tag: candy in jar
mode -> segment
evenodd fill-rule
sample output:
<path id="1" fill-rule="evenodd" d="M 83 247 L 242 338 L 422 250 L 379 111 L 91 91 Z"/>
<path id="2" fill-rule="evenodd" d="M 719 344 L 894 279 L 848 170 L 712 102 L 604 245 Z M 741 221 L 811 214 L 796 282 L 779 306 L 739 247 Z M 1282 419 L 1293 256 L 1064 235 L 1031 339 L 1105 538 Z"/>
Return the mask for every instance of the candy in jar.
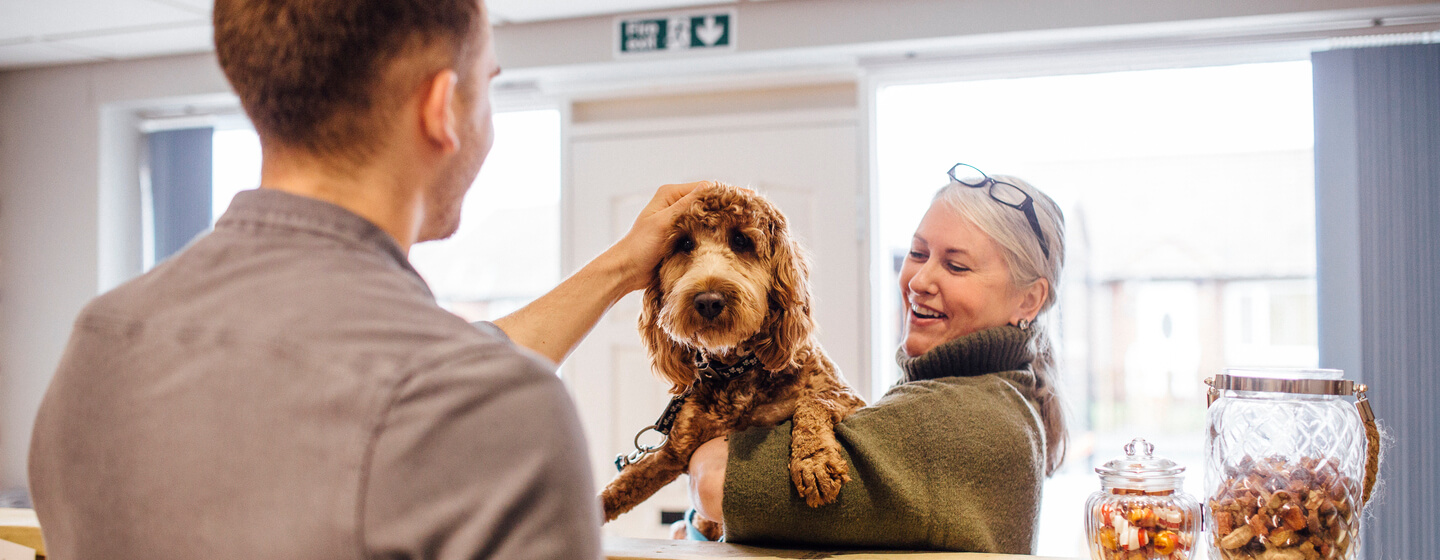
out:
<path id="1" fill-rule="evenodd" d="M 1200 523 L 1200 505 L 1181 490 L 1182 472 L 1186 469 L 1167 459 L 1153 457 L 1153 444 L 1137 438 L 1125 446 L 1125 455 L 1095 469 L 1101 478 L 1101 490 L 1091 495 L 1086 504 L 1086 528 L 1092 560 L 1189 560 L 1195 556 L 1193 552 Z"/>

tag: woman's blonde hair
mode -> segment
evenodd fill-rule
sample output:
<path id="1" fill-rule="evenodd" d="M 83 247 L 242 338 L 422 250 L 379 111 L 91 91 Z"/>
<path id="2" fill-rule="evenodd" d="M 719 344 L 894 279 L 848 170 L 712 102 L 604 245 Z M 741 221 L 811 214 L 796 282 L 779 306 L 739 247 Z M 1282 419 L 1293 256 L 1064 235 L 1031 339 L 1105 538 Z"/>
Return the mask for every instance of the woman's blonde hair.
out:
<path id="1" fill-rule="evenodd" d="M 932 203 L 944 203 L 973 224 L 997 243 L 1011 272 L 1012 285 L 1018 288 L 1027 287 L 1042 278 L 1049 284 L 1045 299 L 1030 328 L 1035 334 L 1031 337 L 1035 358 L 1031 365 L 1036 375 L 1035 398 L 1046 438 L 1046 475 L 1052 475 L 1063 462 L 1068 442 L 1068 432 L 1056 388 L 1056 368 L 1053 347 L 1041 317 L 1054 306 L 1065 255 L 1065 227 L 1063 212 L 1051 198 L 1025 181 L 1012 176 L 996 175 L 993 180 L 1012 184 L 1029 195 L 1049 252 L 1047 257 L 1025 212 L 997 201 L 990 196 L 990 185 L 972 187 L 953 181 L 938 191 Z M 967 183 L 979 184 L 984 178 L 977 178 Z"/>

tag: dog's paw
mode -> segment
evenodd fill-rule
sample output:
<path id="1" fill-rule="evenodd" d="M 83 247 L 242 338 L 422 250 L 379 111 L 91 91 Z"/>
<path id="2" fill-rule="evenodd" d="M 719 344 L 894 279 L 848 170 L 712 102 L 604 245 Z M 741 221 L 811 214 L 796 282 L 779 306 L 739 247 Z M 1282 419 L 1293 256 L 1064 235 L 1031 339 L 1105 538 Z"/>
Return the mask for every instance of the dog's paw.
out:
<path id="1" fill-rule="evenodd" d="M 633 507 L 633 504 L 629 504 L 622 500 L 619 492 L 612 486 L 604 489 L 600 495 L 605 523 L 613 520 Z"/>
<path id="2" fill-rule="evenodd" d="M 694 524 L 697 530 L 710 541 L 717 542 L 724 536 L 724 530 L 721 524 L 704 517 L 697 513 L 694 517 Z"/>
<path id="3" fill-rule="evenodd" d="M 809 456 L 791 461 L 790 468 L 792 480 L 799 493 L 810 507 L 817 507 L 831 503 L 838 497 L 842 485 L 850 480 L 848 473 L 848 465 L 837 448 L 826 447 Z"/>

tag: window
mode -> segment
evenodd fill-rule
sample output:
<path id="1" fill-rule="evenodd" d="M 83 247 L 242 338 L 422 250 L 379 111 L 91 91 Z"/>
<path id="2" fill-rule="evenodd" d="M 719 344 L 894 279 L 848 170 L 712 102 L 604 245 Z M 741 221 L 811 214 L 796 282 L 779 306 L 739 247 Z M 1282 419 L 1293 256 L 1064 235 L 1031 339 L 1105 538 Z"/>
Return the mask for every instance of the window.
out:
<path id="1" fill-rule="evenodd" d="M 460 228 L 450 239 L 416 245 L 410 252 L 410 261 L 430 285 L 442 305 L 468 320 L 490 320 L 510 313 L 554 287 L 560 280 L 561 246 L 560 217 L 561 149 L 559 112 L 554 110 L 499 113 L 494 118 L 497 141 L 464 203 Z"/>
<path id="2" fill-rule="evenodd" d="M 1156 443 L 1158 452 L 1188 467 L 1185 484 L 1192 495 L 1202 496 L 1205 405 L 1202 379 L 1232 365 L 1316 366 L 1313 134 L 1309 61 L 881 87 L 877 94 L 879 240 L 888 283 L 874 290 L 884 319 L 875 327 L 888 349 L 899 341 L 902 312 L 896 276 L 915 227 L 952 164 L 965 161 L 989 173 L 1018 175 L 1045 191 L 1063 207 L 1067 220 L 1067 260 L 1057 308 L 1050 318 L 1072 439 L 1066 465 L 1045 487 L 1038 554 L 1048 556 L 1087 556 L 1080 520 L 1084 499 L 1100 486 L 1092 468 L 1122 454 L 1123 444 L 1138 435 Z M 894 364 L 877 362 L 877 374 L 887 385 L 898 377 Z"/>
<path id="3" fill-rule="evenodd" d="M 1224 287 L 1225 347 L 1227 362 L 1257 366 L 1284 366 L 1298 364 L 1313 365 L 1318 363 L 1316 288 L 1314 279 L 1272 279 L 1268 280 L 1246 280 L 1227 282 Z"/>
<path id="4" fill-rule="evenodd" d="M 464 202 L 460 229 L 449 239 L 418 244 L 410 250 L 410 262 L 431 287 L 441 305 L 468 320 L 489 320 L 505 315 L 554 287 L 560 281 L 560 114 L 555 109 L 496 113 L 494 120 L 497 141 Z M 260 153 L 258 138 L 253 130 L 244 124 L 218 127 L 214 131 L 213 208 L 211 223 L 221 215 L 236 193 L 259 185 Z"/>
<path id="5" fill-rule="evenodd" d="M 210 223 L 213 225 L 228 207 L 235 194 L 241 191 L 255 188 L 260 184 L 261 150 L 258 137 L 247 121 L 240 120 L 227 126 L 216 126 L 212 139 L 213 150 L 212 207 Z"/>

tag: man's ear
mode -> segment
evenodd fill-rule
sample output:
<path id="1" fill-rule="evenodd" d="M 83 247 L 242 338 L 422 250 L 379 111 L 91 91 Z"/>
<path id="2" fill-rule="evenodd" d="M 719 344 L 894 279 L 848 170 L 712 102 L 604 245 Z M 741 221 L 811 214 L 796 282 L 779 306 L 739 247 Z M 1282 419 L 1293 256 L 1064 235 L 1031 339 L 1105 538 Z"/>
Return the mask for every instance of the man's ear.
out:
<path id="1" fill-rule="evenodd" d="M 1022 289 L 1020 296 L 1020 305 L 1016 312 L 1018 317 L 1032 322 L 1040 311 L 1049 295 L 1050 285 L 1048 279 L 1040 278 L 1028 286 Z"/>
<path id="2" fill-rule="evenodd" d="M 446 69 L 437 73 L 426 83 L 421 104 L 421 123 L 424 136 L 446 154 L 459 150 L 458 125 L 456 118 L 457 111 L 455 105 L 458 76 L 452 69 Z"/>

